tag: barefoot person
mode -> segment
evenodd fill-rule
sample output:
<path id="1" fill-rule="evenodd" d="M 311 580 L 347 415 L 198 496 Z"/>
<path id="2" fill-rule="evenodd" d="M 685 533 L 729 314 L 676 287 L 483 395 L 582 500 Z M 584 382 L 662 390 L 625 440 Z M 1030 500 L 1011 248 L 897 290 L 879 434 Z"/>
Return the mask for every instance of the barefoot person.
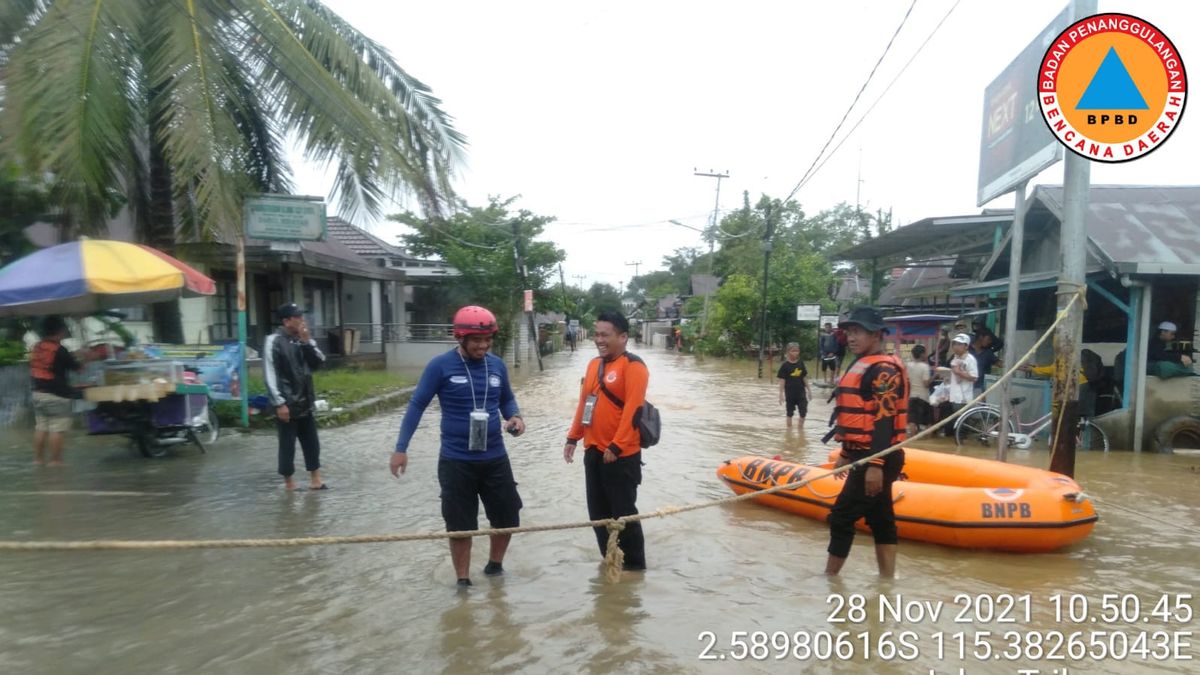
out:
<path id="1" fill-rule="evenodd" d="M 282 327 L 266 338 L 263 349 L 263 367 L 271 404 L 275 406 L 278 441 L 278 473 L 284 477 L 285 490 L 294 490 L 296 485 L 293 479 L 296 440 L 300 441 L 306 469 L 310 476 L 310 489 L 322 490 L 327 488 L 320 475 L 320 445 L 314 413 L 315 394 L 312 371 L 324 363 L 325 358 L 310 334 L 301 309 L 293 303 L 286 303 L 276 310 Z"/>
<path id="2" fill-rule="evenodd" d="M 789 342 L 786 348 L 785 358 L 776 375 L 779 380 L 779 405 L 786 405 L 787 428 L 791 430 L 793 415 L 797 414 L 799 419 L 798 426 L 803 429 L 808 407 L 808 402 L 812 397 L 811 389 L 808 380 L 808 372 L 805 365 L 800 359 L 800 351 L 799 344 L 795 342 Z"/>
<path id="3" fill-rule="evenodd" d="M 79 392 L 68 384 L 68 371 L 79 371 L 82 366 L 60 342 L 71 335 L 65 321 L 59 316 L 49 316 L 43 320 L 40 333 L 42 338 L 34 347 L 30 356 L 35 422 L 34 445 L 34 464 L 41 465 L 45 462 L 45 449 L 49 447 L 49 466 L 63 466 L 65 434 L 72 426 L 72 399 L 79 398 Z"/>
<path id="4" fill-rule="evenodd" d="M 441 510 L 448 532 L 478 530 L 479 504 L 481 500 L 492 529 L 519 527 L 522 504 L 503 439 L 504 429 L 518 437 L 525 429 L 504 361 L 489 351 L 499 327 L 493 313 L 483 307 L 469 306 L 459 309 L 454 318 L 453 331 L 458 347 L 432 359 L 427 365 L 407 407 L 390 462 L 391 473 L 397 477 L 407 469 L 409 445 L 427 406 L 437 397 L 442 411 L 438 477 L 441 488 Z M 469 574 L 472 538 L 449 539 L 451 559 L 460 588 L 472 586 Z M 503 575 L 502 563 L 512 535 L 491 535 L 489 561 L 482 572 L 489 577 Z"/>
<path id="5" fill-rule="evenodd" d="M 906 438 L 906 417 L 909 389 L 905 368 L 898 358 L 883 353 L 883 336 L 887 329 L 878 310 L 870 307 L 860 307 L 853 310 L 847 319 L 839 324 L 847 333 L 847 347 L 858 358 L 838 382 L 834 435 L 843 445 L 836 466 L 843 466 L 885 449 Z M 897 533 L 893 508 L 892 484 L 898 478 L 904 463 L 903 449 L 850 470 L 845 479 L 845 484 L 830 512 L 829 519 L 831 533 L 826 570 L 826 575 L 835 576 L 841 571 L 853 543 L 856 522 L 864 517 L 874 537 L 877 562 L 881 578 L 893 578 L 895 571 Z"/>

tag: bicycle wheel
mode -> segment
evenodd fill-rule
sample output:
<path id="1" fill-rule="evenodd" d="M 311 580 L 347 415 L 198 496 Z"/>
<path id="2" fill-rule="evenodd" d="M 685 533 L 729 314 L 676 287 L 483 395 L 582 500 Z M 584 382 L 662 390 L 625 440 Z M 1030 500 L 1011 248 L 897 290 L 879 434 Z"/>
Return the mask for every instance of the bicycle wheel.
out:
<path id="1" fill-rule="evenodd" d="M 1085 419 L 1080 419 L 1079 425 L 1076 438 L 1076 448 L 1079 450 L 1092 450 L 1105 452 L 1109 451 L 1109 441 L 1106 434 L 1100 427 L 1089 420 Z"/>
<path id="2" fill-rule="evenodd" d="M 955 435 L 957 445 L 965 445 L 969 443 L 976 443 L 986 446 L 990 445 L 997 440 L 1000 426 L 1000 414 L 993 408 L 980 407 L 972 410 L 963 415 L 956 426 Z M 1013 423 L 1009 419 L 1008 428 L 1010 435 L 1014 430 Z"/>

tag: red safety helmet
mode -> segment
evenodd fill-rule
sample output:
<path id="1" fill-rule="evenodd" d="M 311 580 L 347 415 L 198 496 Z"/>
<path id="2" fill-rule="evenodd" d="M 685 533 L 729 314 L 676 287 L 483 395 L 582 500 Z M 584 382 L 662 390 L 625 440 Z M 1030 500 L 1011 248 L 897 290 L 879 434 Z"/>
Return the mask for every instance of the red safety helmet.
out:
<path id="1" fill-rule="evenodd" d="M 456 312 L 453 322 L 453 334 L 456 340 L 472 335 L 495 335 L 498 331 L 498 325 L 495 317 L 492 312 L 483 307 L 477 306 L 464 306 Z"/>

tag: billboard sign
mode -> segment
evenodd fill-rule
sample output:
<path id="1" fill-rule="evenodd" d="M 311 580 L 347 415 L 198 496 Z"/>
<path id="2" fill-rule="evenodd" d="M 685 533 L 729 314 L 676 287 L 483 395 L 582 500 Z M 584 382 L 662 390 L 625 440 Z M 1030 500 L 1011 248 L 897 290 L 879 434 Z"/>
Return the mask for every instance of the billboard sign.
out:
<path id="1" fill-rule="evenodd" d="M 998 196 L 1006 193 L 1062 158 L 1063 148 L 1043 122 L 1037 96 L 1039 68 L 1047 48 L 1072 21 L 1071 6 L 1067 5 L 985 90 L 981 138 L 977 204 L 981 206 Z"/>

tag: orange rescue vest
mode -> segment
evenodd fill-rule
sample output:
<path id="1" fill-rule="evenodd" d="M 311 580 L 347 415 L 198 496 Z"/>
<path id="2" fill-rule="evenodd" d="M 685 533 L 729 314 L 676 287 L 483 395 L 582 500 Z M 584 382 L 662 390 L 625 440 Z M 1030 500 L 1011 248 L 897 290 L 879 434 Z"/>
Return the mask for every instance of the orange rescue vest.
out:
<path id="1" fill-rule="evenodd" d="M 834 438 L 850 448 L 870 448 L 871 434 L 882 407 L 893 412 L 894 421 L 891 445 L 906 439 L 907 411 L 909 388 L 904 364 L 896 357 L 883 354 L 860 357 L 840 379 L 836 391 L 836 406 L 834 412 Z M 872 366 L 888 362 L 896 368 L 899 385 L 881 399 L 871 388 L 873 375 Z"/>
<path id="2" fill-rule="evenodd" d="M 35 346 L 30 355 L 30 371 L 33 378 L 39 380 L 54 380 L 53 365 L 60 346 L 59 342 L 48 340 L 41 340 Z"/>

